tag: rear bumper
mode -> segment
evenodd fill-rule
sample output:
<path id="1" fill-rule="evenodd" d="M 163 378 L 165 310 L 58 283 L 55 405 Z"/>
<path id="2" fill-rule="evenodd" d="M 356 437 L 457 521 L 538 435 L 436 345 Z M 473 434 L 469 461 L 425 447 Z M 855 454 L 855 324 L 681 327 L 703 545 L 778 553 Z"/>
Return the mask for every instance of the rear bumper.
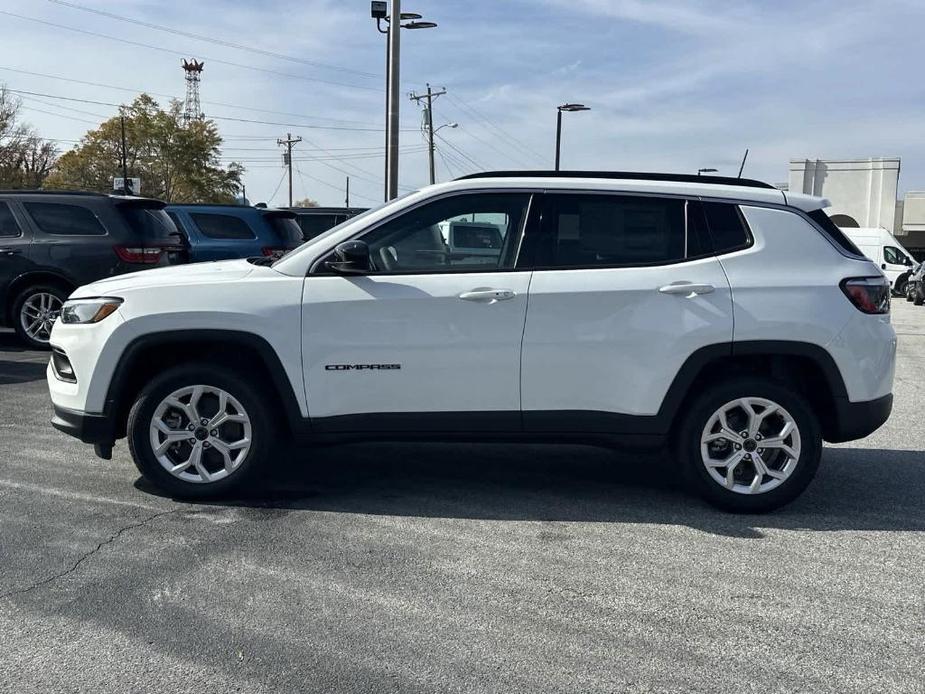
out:
<path id="1" fill-rule="evenodd" d="M 76 438 L 85 443 L 107 445 L 111 446 L 115 439 L 115 433 L 112 419 L 106 415 L 98 414 L 91 414 L 54 405 L 54 415 L 51 422 L 56 429 Z"/>
<path id="2" fill-rule="evenodd" d="M 834 398 L 835 410 L 833 421 L 827 429 L 825 439 L 832 443 L 839 443 L 863 438 L 871 434 L 886 422 L 892 410 L 893 394 L 889 394 L 873 400 L 860 402 L 851 402 L 846 398 Z"/>

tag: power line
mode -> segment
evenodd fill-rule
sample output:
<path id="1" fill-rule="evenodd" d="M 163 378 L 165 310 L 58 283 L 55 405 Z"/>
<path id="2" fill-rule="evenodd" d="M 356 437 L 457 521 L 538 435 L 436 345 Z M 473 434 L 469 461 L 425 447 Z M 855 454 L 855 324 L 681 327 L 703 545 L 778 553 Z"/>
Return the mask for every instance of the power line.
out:
<path id="1" fill-rule="evenodd" d="M 503 135 L 507 143 L 515 146 L 523 152 L 535 158 L 539 161 L 543 161 L 543 157 L 530 147 L 526 145 L 472 106 L 463 101 L 459 98 L 452 94 L 448 94 L 449 99 L 460 108 L 464 109 L 487 124 Z"/>
<path id="2" fill-rule="evenodd" d="M 324 69 L 353 74 L 366 78 L 380 78 L 380 75 L 340 66 L 311 61 L 264 49 L 191 32 L 181 30 L 166 26 L 127 17 L 110 12 L 84 6 L 63 0 L 47 0 L 55 4 L 90 13 L 177 35 L 195 39 L 223 46 L 251 52 Z"/>
<path id="3" fill-rule="evenodd" d="M 465 160 L 472 163 L 477 169 L 486 170 L 486 168 L 480 164 L 458 147 L 437 133 L 437 138 L 457 153 Z"/>
<path id="4" fill-rule="evenodd" d="M 173 94 L 138 88 L 132 88 L 104 83 L 90 81 L 58 75 L 37 72 L 4 66 L 0 66 L 0 70 L 26 75 L 56 80 L 70 83 L 116 90 L 138 94 L 143 93 L 151 95 L 180 101 L 179 97 Z M 339 123 L 372 125 L 367 121 L 340 119 L 314 115 L 307 116 L 303 114 L 273 110 L 206 100 L 202 100 L 203 104 L 263 113 L 267 113 L 302 118 L 311 118 Z"/>
<path id="5" fill-rule="evenodd" d="M 181 52 L 153 45 L 69 26 L 7 11 L 0 10 L 0 14 L 65 30 L 105 39 L 187 58 L 190 52 Z M 199 55 L 201 58 L 210 62 L 248 70 L 290 78 L 342 87 L 380 92 L 382 88 L 339 82 L 278 71 L 246 64 L 237 63 L 212 57 Z"/>
<path id="6" fill-rule="evenodd" d="M 287 171 L 284 171 L 272 195 L 265 201 L 269 204 L 275 197 L 279 190 L 286 176 Z"/>
<path id="7" fill-rule="evenodd" d="M 371 132 L 382 133 L 382 128 L 358 128 L 343 126 L 330 126 L 314 124 L 295 123 L 259 120 L 217 115 L 210 115 L 208 119 L 254 124 L 271 125 L 298 128 L 355 132 Z M 102 101 L 78 98 L 11 88 L 7 87 L 7 91 L 15 93 L 89 104 L 101 105 L 119 108 L 125 105 Z M 405 129 L 404 132 L 415 132 L 415 129 Z"/>

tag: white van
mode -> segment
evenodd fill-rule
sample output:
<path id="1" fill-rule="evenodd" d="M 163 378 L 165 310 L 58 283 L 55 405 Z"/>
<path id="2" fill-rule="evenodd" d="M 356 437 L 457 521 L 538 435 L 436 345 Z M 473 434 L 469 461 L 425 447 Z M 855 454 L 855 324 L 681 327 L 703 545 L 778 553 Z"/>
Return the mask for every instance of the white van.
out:
<path id="1" fill-rule="evenodd" d="M 840 227 L 862 253 L 877 264 L 883 271 L 889 280 L 892 288 L 900 292 L 902 287 L 893 287 L 896 279 L 916 264 L 911 255 L 901 244 L 892 233 L 882 228 L 862 228 Z"/>

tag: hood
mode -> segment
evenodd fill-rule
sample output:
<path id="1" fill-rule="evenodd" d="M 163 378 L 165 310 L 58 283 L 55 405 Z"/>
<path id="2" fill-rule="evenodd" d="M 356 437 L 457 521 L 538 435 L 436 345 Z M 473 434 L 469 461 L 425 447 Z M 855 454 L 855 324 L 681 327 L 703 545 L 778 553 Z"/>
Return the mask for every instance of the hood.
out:
<path id="1" fill-rule="evenodd" d="M 236 281 L 242 279 L 253 272 L 257 268 L 245 259 L 187 264 L 146 270 L 120 275 L 97 281 L 79 288 L 73 292 L 70 298 L 84 298 L 102 296 L 118 296 L 120 292 L 156 286 L 196 284 Z"/>

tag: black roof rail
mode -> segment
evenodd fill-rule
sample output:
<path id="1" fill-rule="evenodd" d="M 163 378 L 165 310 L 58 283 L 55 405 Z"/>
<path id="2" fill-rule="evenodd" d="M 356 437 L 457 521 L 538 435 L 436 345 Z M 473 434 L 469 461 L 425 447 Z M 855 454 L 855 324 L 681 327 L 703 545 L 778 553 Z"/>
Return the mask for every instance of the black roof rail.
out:
<path id="1" fill-rule="evenodd" d="M 647 172 L 599 171 L 565 171 L 543 170 L 503 170 L 501 171 L 489 171 L 462 176 L 454 180 L 466 180 L 484 178 L 506 178 L 519 177 L 542 178 L 588 178 L 680 182 L 727 185 L 767 189 L 776 189 L 773 185 L 752 179 L 690 174 Z"/>

